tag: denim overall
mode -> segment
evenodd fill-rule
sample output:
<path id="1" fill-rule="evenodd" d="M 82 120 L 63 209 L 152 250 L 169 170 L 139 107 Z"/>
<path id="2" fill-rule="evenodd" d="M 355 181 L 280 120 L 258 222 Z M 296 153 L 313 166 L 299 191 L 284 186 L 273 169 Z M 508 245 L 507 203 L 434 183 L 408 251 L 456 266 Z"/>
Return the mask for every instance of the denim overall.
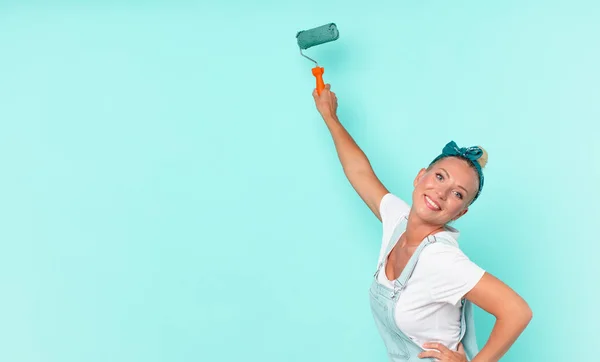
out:
<path id="1" fill-rule="evenodd" d="M 404 217 L 396 227 L 392 235 L 385 253 L 374 275 L 374 279 L 369 290 L 371 310 L 377 327 L 386 347 L 390 362 L 416 362 L 428 361 L 433 362 L 439 360 L 432 358 L 419 358 L 418 354 L 425 351 L 399 329 L 394 318 L 398 295 L 403 291 L 415 267 L 419 257 L 424 248 L 433 243 L 438 242 L 450 243 L 442 237 L 433 235 L 423 240 L 409 260 L 406 266 L 399 277 L 393 281 L 393 290 L 377 282 L 377 277 L 380 272 L 386 273 L 382 268 L 387 257 L 406 227 L 408 217 Z M 464 347 L 467 359 L 471 360 L 479 352 L 476 340 L 473 316 L 473 307 L 470 301 L 463 299 L 462 303 L 460 339 Z"/>

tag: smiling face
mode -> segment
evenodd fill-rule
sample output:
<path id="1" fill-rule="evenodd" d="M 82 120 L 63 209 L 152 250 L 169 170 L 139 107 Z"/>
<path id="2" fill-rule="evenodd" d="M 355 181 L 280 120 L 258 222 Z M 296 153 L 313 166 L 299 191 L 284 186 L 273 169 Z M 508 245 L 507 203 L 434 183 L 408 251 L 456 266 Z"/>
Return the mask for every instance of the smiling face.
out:
<path id="1" fill-rule="evenodd" d="M 478 191 L 479 183 L 477 172 L 469 165 L 468 161 L 454 157 L 447 157 L 438 161 L 427 169 L 422 169 L 414 180 L 414 189 L 412 197 L 414 211 L 419 218 L 430 225 L 444 225 L 451 221 L 456 220 L 467 212 L 469 205 Z"/>

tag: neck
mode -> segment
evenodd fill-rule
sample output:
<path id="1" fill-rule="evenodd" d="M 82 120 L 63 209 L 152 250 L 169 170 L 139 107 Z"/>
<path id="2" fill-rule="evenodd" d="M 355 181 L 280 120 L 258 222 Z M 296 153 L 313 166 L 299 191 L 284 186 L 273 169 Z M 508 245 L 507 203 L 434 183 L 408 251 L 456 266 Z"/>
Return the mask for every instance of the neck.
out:
<path id="1" fill-rule="evenodd" d="M 412 210 L 409 215 L 407 223 L 407 227 L 405 231 L 405 246 L 416 246 L 420 244 L 426 237 L 440 231 L 444 230 L 445 226 L 441 225 L 429 224 L 424 222 L 415 215 Z"/>

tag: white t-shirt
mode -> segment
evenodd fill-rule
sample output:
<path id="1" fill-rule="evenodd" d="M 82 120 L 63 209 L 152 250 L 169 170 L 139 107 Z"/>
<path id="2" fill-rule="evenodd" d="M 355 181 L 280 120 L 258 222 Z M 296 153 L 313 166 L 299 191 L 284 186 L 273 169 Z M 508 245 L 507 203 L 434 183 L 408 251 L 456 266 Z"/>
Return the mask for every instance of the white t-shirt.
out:
<path id="1" fill-rule="evenodd" d="M 399 295 L 395 312 L 395 320 L 400 330 L 419 345 L 429 342 L 439 342 L 453 350 L 457 349 L 460 335 L 461 307 L 461 299 L 478 283 L 485 271 L 473 262 L 459 249 L 457 241 L 459 234 L 458 230 L 449 227 L 450 231 L 442 231 L 445 237 L 455 242 L 453 246 L 437 242 L 429 245 L 423 249 L 413 273 L 408 281 L 404 290 Z M 383 197 L 380 206 L 380 210 L 383 226 L 383 234 L 379 262 L 387 258 L 385 254 L 394 229 L 404 216 L 408 215 L 410 208 L 408 204 L 393 194 L 389 193 Z M 393 284 L 387 279 L 384 263 L 377 279 L 378 283 L 393 288 Z"/>

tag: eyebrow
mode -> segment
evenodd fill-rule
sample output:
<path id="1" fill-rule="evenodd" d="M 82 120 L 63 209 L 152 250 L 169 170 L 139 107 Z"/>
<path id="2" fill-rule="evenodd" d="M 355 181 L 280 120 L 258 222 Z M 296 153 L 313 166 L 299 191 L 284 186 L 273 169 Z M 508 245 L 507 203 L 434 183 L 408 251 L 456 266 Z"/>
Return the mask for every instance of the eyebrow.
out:
<path id="1" fill-rule="evenodd" d="M 468 195 L 468 191 L 463 186 L 459 185 L 457 186 L 465 191 L 465 193 L 467 193 Z M 450 178 L 449 174 L 445 169 L 440 167 L 440 169 L 444 171 L 445 172 L 447 177 Z"/>

